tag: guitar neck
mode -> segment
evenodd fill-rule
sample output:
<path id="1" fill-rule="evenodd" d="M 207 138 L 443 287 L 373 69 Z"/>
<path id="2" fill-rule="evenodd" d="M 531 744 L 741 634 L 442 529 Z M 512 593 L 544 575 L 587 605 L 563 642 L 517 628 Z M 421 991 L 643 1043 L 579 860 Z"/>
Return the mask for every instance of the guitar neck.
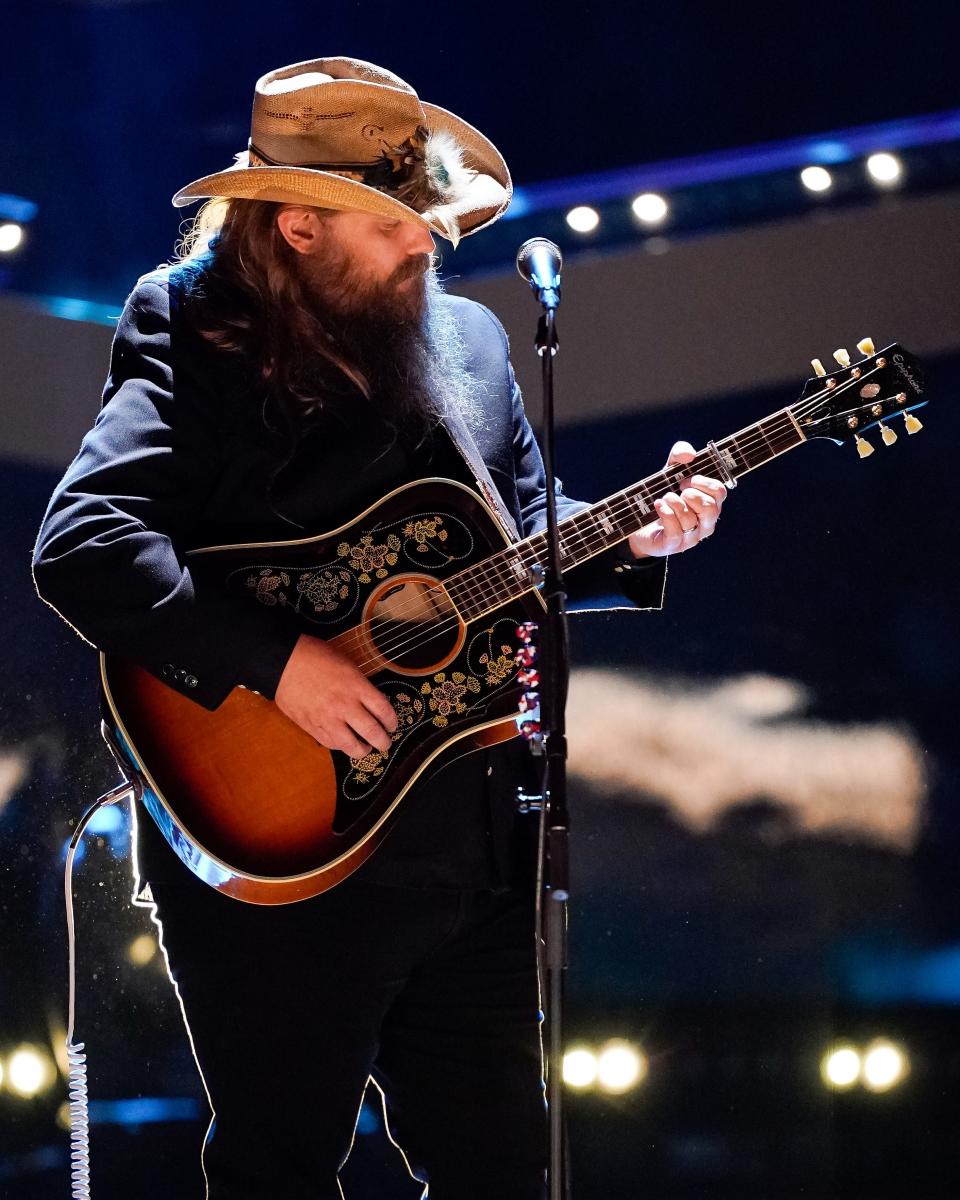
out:
<path id="1" fill-rule="evenodd" d="M 655 501 L 680 488 L 680 481 L 696 474 L 708 474 L 733 486 L 738 478 L 808 440 L 792 414 L 786 408 L 698 452 L 691 462 L 661 470 L 558 523 L 562 570 L 567 571 L 613 547 L 656 518 Z M 512 545 L 446 580 L 446 590 L 464 619 L 470 621 L 492 612 L 540 585 L 547 556 L 547 535 L 541 532 Z"/>

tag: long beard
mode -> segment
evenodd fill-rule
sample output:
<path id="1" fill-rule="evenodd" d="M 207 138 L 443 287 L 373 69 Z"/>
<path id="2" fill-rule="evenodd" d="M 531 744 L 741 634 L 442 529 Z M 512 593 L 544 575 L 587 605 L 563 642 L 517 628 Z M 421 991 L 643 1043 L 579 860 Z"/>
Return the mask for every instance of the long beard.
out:
<path id="1" fill-rule="evenodd" d="M 359 385 L 382 418 L 406 445 L 423 444 L 448 409 L 455 407 L 473 428 L 481 419 L 477 383 L 466 369 L 466 354 L 460 330 L 434 269 L 413 261 L 387 282 L 344 293 L 342 289 L 351 287 L 349 279 L 328 278 L 322 287 L 310 280 L 308 287 L 311 305 L 321 326 L 327 331 L 332 346 L 351 368 L 349 375 L 319 357 L 305 363 L 304 389 L 317 397 L 321 406 L 325 395 L 346 395 Z"/>

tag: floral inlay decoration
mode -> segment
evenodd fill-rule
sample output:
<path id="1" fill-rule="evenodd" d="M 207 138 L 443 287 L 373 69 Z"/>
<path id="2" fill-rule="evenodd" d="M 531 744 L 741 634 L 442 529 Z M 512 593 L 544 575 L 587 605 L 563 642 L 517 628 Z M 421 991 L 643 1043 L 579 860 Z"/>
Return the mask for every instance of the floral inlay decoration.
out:
<path id="1" fill-rule="evenodd" d="M 413 726 L 422 717 L 424 710 L 424 703 L 422 699 L 405 691 L 397 693 L 393 699 L 393 705 L 396 713 L 398 724 L 397 729 L 392 736 L 394 741 L 400 740 L 405 730 Z"/>
<path id="2" fill-rule="evenodd" d="M 368 783 L 371 778 L 375 778 L 383 774 L 385 756 L 379 751 L 373 750 L 362 758 L 350 758 L 351 766 L 353 770 L 355 780 L 360 783 Z"/>
<path id="3" fill-rule="evenodd" d="M 370 583 L 373 577 L 383 580 L 388 574 L 387 567 L 392 567 L 396 565 L 402 542 L 395 534 L 389 534 L 384 543 L 375 543 L 373 535 L 364 535 L 354 546 L 346 542 L 339 544 L 336 551 L 339 557 L 348 559 L 349 566 L 358 573 L 357 577 L 360 583 Z"/>
<path id="4" fill-rule="evenodd" d="M 433 677 L 433 682 L 426 682 L 421 685 L 421 693 L 426 696 L 430 711 L 434 712 L 433 725 L 444 728 L 449 722 L 450 716 L 464 713 L 468 709 L 463 697 L 469 692 L 475 694 L 480 692 L 480 681 L 476 678 L 455 670 L 448 679 L 445 672 L 436 673 Z"/>
<path id="5" fill-rule="evenodd" d="M 403 536 L 416 542 L 416 553 L 422 554 L 426 553 L 428 548 L 427 544 L 428 540 L 435 539 L 443 542 L 448 539 L 448 533 L 443 527 L 443 517 L 435 516 L 428 519 L 423 518 L 408 522 L 402 529 Z"/>
<path id="6" fill-rule="evenodd" d="M 485 652 L 479 656 L 479 663 L 484 667 L 486 672 L 484 682 L 491 687 L 495 686 L 510 677 L 517 669 L 515 654 L 513 648 L 506 644 L 500 644 L 501 653 L 496 657 L 491 653 Z"/>
<path id="7" fill-rule="evenodd" d="M 286 572 L 263 568 L 256 574 L 248 576 L 244 582 L 244 586 L 252 591 L 257 601 L 267 606 L 281 605 L 286 603 L 286 598 L 283 593 L 278 591 L 281 586 L 286 587 L 290 585 L 290 577 Z"/>
<path id="8" fill-rule="evenodd" d="M 297 581 L 297 591 L 313 608 L 317 612 L 332 612 L 349 596 L 351 576 L 345 569 L 324 569 L 303 574 Z"/>

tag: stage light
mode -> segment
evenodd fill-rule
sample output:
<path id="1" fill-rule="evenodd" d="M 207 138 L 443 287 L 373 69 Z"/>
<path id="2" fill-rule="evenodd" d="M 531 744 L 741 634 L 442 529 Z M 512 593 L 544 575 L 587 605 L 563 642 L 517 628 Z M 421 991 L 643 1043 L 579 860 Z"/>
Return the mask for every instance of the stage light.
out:
<path id="1" fill-rule="evenodd" d="M 597 1077 L 600 1087 L 605 1091 L 616 1094 L 628 1091 L 639 1084 L 646 1075 L 647 1065 L 645 1058 L 634 1046 L 624 1040 L 612 1040 L 602 1048 L 597 1060 Z"/>
<path id="2" fill-rule="evenodd" d="M 820 166 L 808 166 L 801 171 L 800 176 L 802 184 L 807 190 L 815 192 L 824 192 L 832 186 L 833 180 L 830 172 Z"/>
<path id="3" fill-rule="evenodd" d="M 864 1086 L 874 1092 L 887 1091 L 903 1081 L 909 1069 L 909 1063 L 905 1052 L 899 1047 L 884 1039 L 878 1039 L 865 1049 L 862 1072 Z"/>
<path id="4" fill-rule="evenodd" d="M 145 933 L 136 937 L 130 944 L 127 952 L 129 960 L 136 966 L 144 966 L 153 960 L 157 952 L 157 942 L 152 935 Z"/>
<path id="5" fill-rule="evenodd" d="M 563 1058 L 563 1078 L 565 1083 L 571 1087 L 583 1089 L 589 1087 L 596 1081 L 598 1068 L 596 1055 L 589 1049 L 581 1047 L 567 1051 Z"/>
<path id="6" fill-rule="evenodd" d="M 859 1079 L 862 1067 L 860 1053 L 852 1045 L 840 1045 L 834 1047 L 826 1053 L 821 1063 L 821 1075 L 827 1086 L 835 1090 L 845 1090 L 853 1086 Z"/>
<path id="7" fill-rule="evenodd" d="M 23 239 L 23 227 L 15 222 L 5 222 L 0 225 L 0 253 L 11 253 L 19 247 Z"/>
<path id="8" fill-rule="evenodd" d="M 588 233 L 593 231 L 599 226 L 600 218 L 596 210 L 588 206 L 577 206 L 569 211 L 566 216 L 567 224 L 575 231 L 579 233 Z"/>
<path id="9" fill-rule="evenodd" d="M 903 171 L 902 163 L 895 155 L 884 152 L 871 154 L 866 161 L 866 167 L 869 174 L 876 183 L 889 186 L 900 181 Z"/>
<path id="10" fill-rule="evenodd" d="M 631 207 L 634 214 L 641 223 L 651 226 L 658 225 L 663 222 L 669 213 L 669 205 L 663 197 L 655 193 L 644 193 L 636 197 L 633 201 Z"/>
<path id="11" fill-rule="evenodd" d="M 9 1090 L 22 1098 L 28 1099 L 47 1089 L 52 1083 L 55 1076 L 55 1071 L 52 1061 L 46 1053 L 33 1046 L 23 1045 L 12 1054 L 7 1065 Z"/>

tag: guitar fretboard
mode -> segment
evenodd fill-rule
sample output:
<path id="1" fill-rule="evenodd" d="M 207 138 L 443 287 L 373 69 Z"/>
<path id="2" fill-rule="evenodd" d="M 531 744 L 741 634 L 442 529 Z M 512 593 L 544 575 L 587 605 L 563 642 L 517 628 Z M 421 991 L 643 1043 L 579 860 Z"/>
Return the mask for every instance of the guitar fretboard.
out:
<path id="1" fill-rule="evenodd" d="M 691 462 L 658 472 L 562 520 L 558 526 L 562 569 L 569 570 L 619 543 L 658 517 L 653 502 L 681 489 L 681 481 L 697 474 L 706 474 L 730 483 L 807 440 L 791 413 L 786 408 L 697 453 Z M 465 622 L 477 619 L 540 585 L 547 556 L 547 533 L 541 532 L 518 542 L 445 580 L 446 590 Z"/>

